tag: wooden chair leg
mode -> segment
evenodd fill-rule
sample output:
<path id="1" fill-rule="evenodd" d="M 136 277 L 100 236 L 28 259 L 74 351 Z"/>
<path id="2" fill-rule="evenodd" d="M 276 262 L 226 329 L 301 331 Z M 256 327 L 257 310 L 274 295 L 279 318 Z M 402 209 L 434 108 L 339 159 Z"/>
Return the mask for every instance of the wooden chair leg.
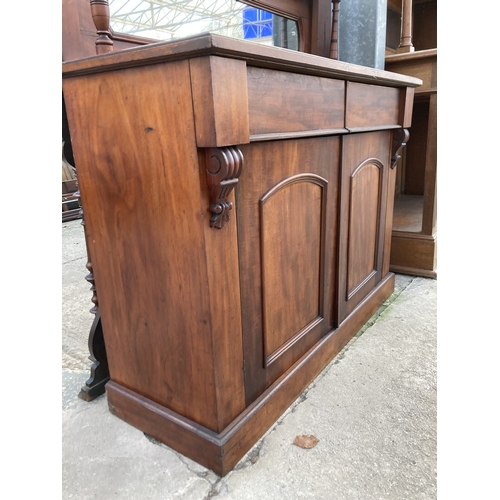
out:
<path id="1" fill-rule="evenodd" d="M 93 362 L 91 366 L 89 378 L 81 389 L 79 395 L 80 398 L 86 401 L 91 401 L 105 392 L 105 385 L 110 379 L 105 345 L 103 335 L 100 313 L 97 312 L 89 333 L 89 350 L 90 354 L 89 359 Z"/>

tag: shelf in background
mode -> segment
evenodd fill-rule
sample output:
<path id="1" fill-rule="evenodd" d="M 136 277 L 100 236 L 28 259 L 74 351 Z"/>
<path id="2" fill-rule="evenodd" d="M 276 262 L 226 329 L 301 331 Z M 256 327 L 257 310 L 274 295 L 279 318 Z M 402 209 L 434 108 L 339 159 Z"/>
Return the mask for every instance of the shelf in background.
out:
<path id="1" fill-rule="evenodd" d="M 413 232 L 418 233 L 422 231 L 422 218 L 424 201 L 424 197 L 421 195 L 402 195 L 395 198 L 394 207 L 393 230 L 400 231 Z"/>

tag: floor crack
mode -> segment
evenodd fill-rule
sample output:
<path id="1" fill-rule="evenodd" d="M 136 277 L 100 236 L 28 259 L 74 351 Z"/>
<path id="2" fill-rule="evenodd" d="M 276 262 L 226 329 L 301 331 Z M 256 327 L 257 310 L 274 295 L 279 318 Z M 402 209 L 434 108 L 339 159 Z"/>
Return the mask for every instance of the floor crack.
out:
<path id="1" fill-rule="evenodd" d="M 62 265 L 64 265 L 78 261 L 83 261 L 87 260 L 87 257 L 85 256 L 80 256 L 82 257 L 77 257 L 63 262 Z"/>
<path id="2" fill-rule="evenodd" d="M 219 484 L 223 478 L 219 476 L 209 469 L 198 464 L 172 448 L 166 446 L 165 444 L 144 432 L 144 436 L 152 443 L 159 446 L 167 448 L 173 452 L 186 467 L 189 471 L 207 482 L 209 486 L 209 491 L 203 500 L 207 500 L 218 494 L 220 490 Z"/>
<path id="3" fill-rule="evenodd" d="M 344 352 L 350 345 L 353 342 L 363 334 L 367 330 L 376 323 L 379 318 L 385 311 L 401 294 L 417 277 L 411 277 L 411 279 L 398 290 L 395 290 L 384 302 L 378 309 L 363 326 L 345 347 L 337 357 L 337 358 L 342 354 L 346 355 Z"/>

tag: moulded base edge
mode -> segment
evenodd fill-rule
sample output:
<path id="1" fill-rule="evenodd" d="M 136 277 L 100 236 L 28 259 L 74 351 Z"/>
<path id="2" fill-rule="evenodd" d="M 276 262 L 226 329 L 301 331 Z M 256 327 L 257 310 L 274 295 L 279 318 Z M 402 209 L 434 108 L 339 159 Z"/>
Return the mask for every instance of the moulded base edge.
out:
<path id="1" fill-rule="evenodd" d="M 391 241 L 390 267 L 390 271 L 395 273 L 408 274 L 419 276 L 437 278 L 437 235 L 425 235 L 418 233 L 409 233 L 393 231 Z"/>
<path id="2" fill-rule="evenodd" d="M 116 416 L 170 447 L 222 476 L 228 473 L 277 420 L 361 328 L 391 294 L 394 289 L 394 274 L 389 273 L 379 284 L 359 305 L 340 326 L 326 335 L 220 433 L 214 432 L 110 380 L 105 386 L 110 410 Z"/>

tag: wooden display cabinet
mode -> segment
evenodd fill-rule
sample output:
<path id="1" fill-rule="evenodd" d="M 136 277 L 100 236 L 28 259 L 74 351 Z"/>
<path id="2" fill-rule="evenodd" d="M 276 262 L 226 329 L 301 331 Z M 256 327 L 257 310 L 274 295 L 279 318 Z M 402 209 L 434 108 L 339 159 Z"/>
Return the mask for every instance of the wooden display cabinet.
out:
<path id="1" fill-rule="evenodd" d="M 437 212 L 436 208 L 437 198 L 436 188 L 437 164 L 437 49 L 429 49 L 407 54 L 386 57 L 386 68 L 396 72 L 414 76 L 422 79 L 423 85 L 416 90 L 415 97 L 411 138 L 406 149 L 397 184 L 392 240 L 391 261 L 391 271 L 435 278 L 437 274 Z"/>
<path id="2" fill-rule="evenodd" d="M 436 0 L 390 0 L 389 7 L 402 14 L 403 27 L 400 46 L 393 53 L 386 56 L 385 63 L 386 70 L 419 78 L 424 82 L 415 92 L 411 137 L 398 170 L 395 194 L 395 205 L 391 252 L 391 271 L 433 278 L 437 278 L 437 106 L 437 41 L 436 16 L 437 4 Z M 400 27 L 392 26 L 393 31 Z"/>
<path id="3" fill-rule="evenodd" d="M 389 267 L 396 162 L 408 136 L 415 87 L 422 82 L 418 79 L 278 48 L 207 34 L 175 42 L 161 43 L 63 63 L 63 89 L 78 177 L 87 239 L 111 378 L 105 388 L 112 413 L 223 476 L 233 467 L 344 346 L 394 290 L 394 277 Z"/>

